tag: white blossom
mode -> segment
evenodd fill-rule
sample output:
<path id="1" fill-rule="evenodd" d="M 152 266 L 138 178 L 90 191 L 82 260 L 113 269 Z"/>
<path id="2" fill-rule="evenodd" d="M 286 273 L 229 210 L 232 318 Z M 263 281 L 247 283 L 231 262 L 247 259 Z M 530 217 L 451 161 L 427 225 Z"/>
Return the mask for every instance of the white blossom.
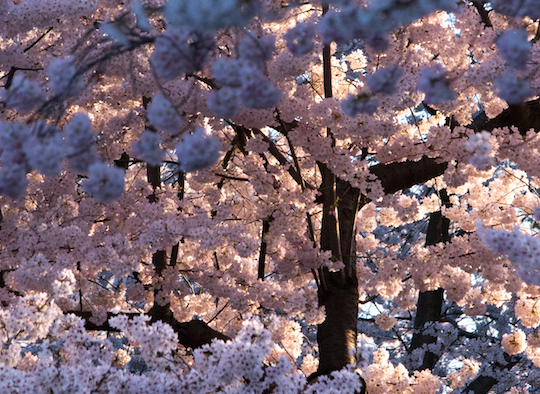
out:
<path id="1" fill-rule="evenodd" d="M 24 113 L 35 109 L 43 103 L 45 99 L 45 95 L 38 82 L 27 79 L 21 74 L 17 74 L 13 79 L 9 89 L 4 89 L 1 94 L 1 100 L 5 103 L 6 107 L 11 108 Z"/>
<path id="2" fill-rule="evenodd" d="M 53 282 L 53 291 L 55 298 L 65 297 L 69 297 L 74 293 L 75 289 L 76 281 L 75 276 L 72 270 L 66 269 L 62 269 L 58 274 L 57 278 Z"/>
<path id="3" fill-rule="evenodd" d="M 77 171 L 83 172 L 87 172 L 90 165 L 98 160 L 98 157 L 95 146 L 95 135 L 92 129 L 90 121 L 87 114 L 77 113 L 65 127 L 65 153 L 72 168 Z"/>
<path id="4" fill-rule="evenodd" d="M 456 94 L 450 86 L 450 82 L 447 78 L 447 72 L 438 63 L 434 66 L 425 68 L 422 72 L 418 81 L 418 90 L 426 94 L 424 101 L 428 104 L 437 104 L 442 102 L 454 100 L 457 96 Z"/>
<path id="5" fill-rule="evenodd" d="M 497 41 L 497 45 L 500 54 L 506 61 L 508 65 L 516 69 L 525 69 L 530 57 L 531 45 L 527 38 L 527 33 L 524 29 L 514 30 L 508 31 L 501 35 Z"/>
<path id="6" fill-rule="evenodd" d="M 80 75 L 77 75 L 77 69 L 74 63 L 74 58 L 72 56 L 65 58 L 59 58 L 52 61 L 49 66 L 47 73 L 49 80 L 50 87 L 55 94 L 69 96 L 77 96 L 81 91 L 83 87 L 83 81 Z"/>
<path id="7" fill-rule="evenodd" d="M 152 100 L 147 112 L 147 117 L 151 124 L 158 129 L 165 131 L 171 134 L 177 133 L 184 123 L 183 118 L 173 106 L 171 102 L 161 94 L 157 94 Z"/>
<path id="8" fill-rule="evenodd" d="M 220 155 L 221 145 L 214 137 L 207 134 L 204 128 L 200 127 L 192 134 L 187 134 L 184 138 L 176 147 L 176 151 L 180 165 L 180 170 L 187 172 L 192 172 L 206 168 L 214 164 Z"/>
<path id="9" fill-rule="evenodd" d="M 54 176 L 59 174 L 64 155 L 63 142 L 62 136 L 58 128 L 43 121 L 39 121 L 33 124 L 30 137 L 24 142 L 23 149 L 31 167 L 37 170 L 41 173 L 48 176 Z"/>
<path id="10" fill-rule="evenodd" d="M 132 146 L 135 155 L 141 159 L 147 162 L 149 165 L 156 166 L 160 165 L 163 161 L 165 157 L 165 152 L 161 149 L 160 145 L 161 139 L 159 133 L 152 132 L 147 129 L 141 136 L 140 140 L 133 143 Z"/>
<path id="11" fill-rule="evenodd" d="M 88 179 L 83 181 L 83 187 L 88 193 L 92 194 L 95 199 L 102 203 L 108 203 L 119 197 L 124 192 L 124 171 L 117 167 L 112 167 L 105 163 L 97 162 L 89 166 L 88 173 Z"/>
<path id="12" fill-rule="evenodd" d="M 233 116 L 238 112 L 239 106 L 237 90 L 230 88 L 221 88 L 223 89 L 213 91 L 209 94 L 207 104 L 210 110 L 217 116 L 225 118 L 229 118 Z"/>

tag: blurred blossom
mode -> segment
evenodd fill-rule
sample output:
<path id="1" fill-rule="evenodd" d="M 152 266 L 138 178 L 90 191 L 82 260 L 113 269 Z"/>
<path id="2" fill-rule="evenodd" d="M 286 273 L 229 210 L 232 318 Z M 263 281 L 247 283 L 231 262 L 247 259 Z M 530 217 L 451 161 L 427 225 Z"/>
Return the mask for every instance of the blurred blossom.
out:
<path id="1" fill-rule="evenodd" d="M 228 58 L 220 57 L 214 63 L 212 68 L 214 76 L 215 81 L 221 86 L 236 87 L 240 87 L 242 83 L 243 77 L 247 64 L 238 59 L 232 58 L 226 59 Z"/>
<path id="2" fill-rule="evenodd" d="M 151 63 L 159 76 L 167 80 L 171 80 L 186 74 L 194 73 L 201 70 L 209 53 L 214 47 L 213 37 L 206 34 L 202 34 L 195 31 L 184 28 L 169 28 L 155 39 L 155 48 L 150 58 Z"/>
<path id="3" fill-rule="evenodd" d="M 23 75 L 17 74 L 13 79 L 9 89 L 4 89 L 1 93 L 1 98 L 7 108 L 11 108 L 24 113 L 35 109 L 41 105 L 45 100 L 45 95 L 38 82 L 26 79 Z"/>
<path id="4" fill-rule="evenodd" d="M 393 94 L 397 92 L 396 84 L 402 74 L 402 69 L 396 66 L 391 65 L 385 68 L 381 68 L 372 74 L 366 75 L 366 82 L 371 91 L 375 93 L 389 94 Z"/>
<path id="5" fill-rule="evenodd" d="M 267 35 L 260 38 L 256 38 L 249 34 L 244 38 L 243 38 L 238 47 L 239 54 L 241 59 L 246 60 L 262 68 L 265 62 L 271 58 L 275 50 L 275 37 L 272 35 Z"/>
<path id="6" fill-rule="evenodd" d="M 166 18 L 170 25 L 175 26 L 188 26 L 199 31 L 212 33 L 222 28 L 246 25 L 251 18 L 255 16 L 258 10 L 258 2 L 254 1 L 228 0 L 169 0 L 165 6 L 165 12 Z"/>
<path id="7" fill-rule="evenodd" d="M 377 110 L 379 104 L 377 100 L 372 100 L 369 96 L 364 94 L 357 96 L 349 94 L 348 98 L 342 101 L 342 109 L 345 114 L 351 117 L 356 116 L 361 113 L 365 113 L 369 115 L 373 115 Z"/>
<path id="8" fill-rule="evenodd" d="M 206 168 L 211 166 L 218 160 L 220 155 L 221 145 L 214 137 L 207 134 L 204 128 L 200 127 L 192 134 L 186 134 L 183 140 L 176 147 L 176 151 L 180 165 L 180 170 L 187 172 L 192 172 Z"/>
<path id="9" fill-rule="evenodd" d="M 316 30 L 315 25 L 303 22 L 297 22 L 295 27 L 288 30 L 284 37 L 287 47 L 291 53 L 295 56 L 299 57 L 304 55 L 310 52 L 314 49 L 314 41 Z"/>
<path id="10" fill-rule="evenodd" d="M 55 94 L 69 96 L 77 96 L 82 90 L 84 86 L 84 83 L 81 75 L 77 75 L 77 70 L 72 56 L 65 58 L 54 59 L 50 64 L 47 73 L 49 80 L 50 87 Z"/>
<path id="11" fill-rule="evenodd" d="M 92 129 L 90 121 L 87 114 L 77 113 L 65 127 L 65 138 L 64 142 L 65 148 L 65 153 L 71 167 L 75 170 L 81 172 L 87 172 L 90 165 L 98 160 L 95 144 L 95 135 Z"/>
<path id="12" fill-rule="evenodd" d="M 527 38 L 527 32 L 522 29 L 518 30 L 508 31 L 501 35 L 497 41 L 497 46 L 499 50 L 499 53 L 503 59 L 507 62 L 510 67 L 521 70 L 526 68 L 527 63 L 530 58 L 531 45 Z"/>
<path id="13" fill-rule="evenodd" d="M 239 104 L 237 94 L 237 90 L 230 88 L 221 88 L 223 89 L 211 91 L 209 95 L 207 104 L 210 110 L 216 115 L 223 118 L 229 118 L 233 116 L 237 113 L 239 108 Z"/>
<path id="14" fill-rule="evenodd" d="M 172 103 L 160 93 L 153 98 L 147 112 L 147 117 L 151 124 L 158 129 L 173 134 L 177 133 L 184 123 L 184 121 L 182 117 L 172 105 Z"/>
<path id="15" fill-rule="evenodd" d="M 31 167 L 37 170 L 44 175 L 49 176 L 55 176 L 59 174 L 61 168 L 61 164 L 65 154 L 64 150 L 62 134 L 56 126 L 48 124 L 41 120 L 33 124 L 30 135 L 23 145 L 23 150 Z"/>
<path id="16" fill-rule="evenodd" d="M 149 164 L 149 165 L 156 166 L 160 165 L 163 161 L 165 157 L 165 152 L 161 149 L 160 145 L 161 139 L 159 134 L 148 130 L 146 130 L 142 135 L 139 141 L 137 141 L 132 144 L 132 148 L 135 155 Z"/>
<path id="17" fill-rule="evenodd" d="M 0 169 L 0 194 L 9 196 L 14 199 L 20 199 L 26 194 L 26 190 L 28 186 L 28 181 L 26 177 L 27 172 L 25 166 L 20 164 L 12 164 L 8 166 L 3 165 Z"/>
<path id="18" fill-rule="evenodd" d="M 490 3 L 494 10 L 499 13 L 505 15 L 513 17 L 520 17 L 522 18 L 527 16 L 531 18 L 532 20 L 536 20 L 540 18 L 540 8 L 537 0 L 491 0 Z"/>
<path id="19" fill-rule="evenodd" d="M 120 168 L 116 167 L 112 167 L 105 163 L 97 162 L 89 166 L 88 179 L 85 179 L 82 184 L 84 189 L 89 193 L 92 194 L 95 199 L 102 203 L 108 203 L 119 197 L 124 192 L 124 171 Z"/>
<path id="20" fill-rule="evenodd" d="M 243 86 L 240 95 L 242 102 L 247 108 L 258 109 L 263 109 L 275 106 L 281 98 L 282 94 L 281 90 L 275 88 L 273 83 L 264 76 L 261 75 L 249 83 Z"/>
<path id="21" fill-rule="evenodd" d="M 502 77 L 495 81 L 495 86 L 498 90 L 498 96 L 509 104 L 518 104 L 524 102 L 529 98 L 533 96 L 534 92 L 531 88 L 528 80 L 524 79 L 518 79 L 512 71 L 507 70 Z"/>
<path id="22" fill-rule="evenodd" d="M 494 158 L 490 156 L 490 152 L 493 150 L 493 146 L 491 145 L 490 141 L 491 134 L 485 131 L 479 133 L 473 134 L 465 144 L 465 149 L 469 152 L 474 153 L 472 157 L 469 159 L 469 163 L 475 167 L 480 170 L 486 170 L 490 166 L 494 164 Z"/>
<path id="23" fill-rule="evenodd" d="M 436 104 L 456 99 L 457 95 L 450 86 L 450 82 L 447 78 L 447 73 L 441 65 L 437 64 L 431 67 L 426 67 L 422 72 L 418 81 L 418 89 L 425 94 L 424 102 L 428 104 Z"/>
<path id="24" fill-rule="evenodd" d="M 150 31 L 151 27 L 150 23 L 147 17 L 143 6 L 140 0 L 134 0 L 131 4 L 132 10 L 136 17 L 137 23 L 136 21 L 136 26 L 142 31 L 146 32 Z"/>

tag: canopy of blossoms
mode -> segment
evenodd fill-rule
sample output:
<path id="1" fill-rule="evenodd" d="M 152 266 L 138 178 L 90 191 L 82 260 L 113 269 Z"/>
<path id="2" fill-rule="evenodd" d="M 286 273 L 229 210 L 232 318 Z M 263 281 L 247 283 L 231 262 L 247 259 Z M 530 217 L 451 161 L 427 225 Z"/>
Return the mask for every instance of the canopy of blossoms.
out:
<path id="1" fill-rule="evenodd" d="M 535 0 L 328 0 L 308 2 L 273 0 L 17 0 L 0 3 L 0 393 L 450 393 L 532 393 L 540 391 L 540 143 L 540 71 L 540 8 Z"/>

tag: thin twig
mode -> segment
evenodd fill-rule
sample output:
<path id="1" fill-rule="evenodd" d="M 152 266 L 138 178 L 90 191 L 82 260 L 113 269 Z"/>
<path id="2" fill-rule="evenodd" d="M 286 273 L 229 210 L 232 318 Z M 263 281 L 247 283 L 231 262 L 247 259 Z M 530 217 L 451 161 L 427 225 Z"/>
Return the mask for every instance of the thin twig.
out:
<path id="1" fill-rule="evenodd" d="M 31 49 L 41 41 L 49 32 L 53 30 L 53 27 L 51 27 L 44 33 L 35 41 L 22 51 L 25 53 Z"/>

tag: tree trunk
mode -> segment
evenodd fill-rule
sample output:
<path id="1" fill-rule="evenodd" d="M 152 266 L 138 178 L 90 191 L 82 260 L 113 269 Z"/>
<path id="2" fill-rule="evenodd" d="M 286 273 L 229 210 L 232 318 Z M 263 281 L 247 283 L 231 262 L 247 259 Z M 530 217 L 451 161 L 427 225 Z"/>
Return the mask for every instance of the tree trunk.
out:
<path id="1" fill-rule="evenodd" d="M 441 288 L 431 291 L 420 292 L 417 303 L 417 311 L 414 322 L 415 334 L 414 332 L 409 351 L 411 352 L 427 344 L 436 343 L 437 338 L 431 335 L 424 335 L 422 332 L 426 323 L 440 321 L 444 297 L 444 289 Z M 434 245 L 440 242 L 449 242 L 449 228 L 450 220 L 443 216 L 440 210 L 431 214 L 426 235 L 426 239 L 425 246 Z M 422 363 L 415 368 L 417 370 L 433 369 L 439 358 L 436 354 L 426 350 Z M 442 189 L 440 193 L 441 202 L 448 206 L 450 205 L 448 196 L 446 190 Z"/>
<path id="2" fill-rule="evenodd" d="M 356 226 L 356 215 L 361 204 L 369 202 L 365 197 L 361 199 L 359 190 L 352 187 L 346 182 L 336 178 L 323 165 L 324 170 L 328 171 L 323 177 L 321 188 L 323 192 L 323 217 L 321 241 L 321 249 L 332 251 L 333 259 L 342 261 L 345 267 L 337 272 L 331 272 L 326 268 L 319 270 L 319 286 L 318 291 L 319 305 L 325 307 L 326 317 L 324 322 L 318 326 L 317 338 L 319 347 L 319 369 L 311 378 L 338 370 L 355 361 L 354 351 L 356 347 L 358 307 L 358 281 L 356 273 L 356 250 L 355 246 Z"/>

